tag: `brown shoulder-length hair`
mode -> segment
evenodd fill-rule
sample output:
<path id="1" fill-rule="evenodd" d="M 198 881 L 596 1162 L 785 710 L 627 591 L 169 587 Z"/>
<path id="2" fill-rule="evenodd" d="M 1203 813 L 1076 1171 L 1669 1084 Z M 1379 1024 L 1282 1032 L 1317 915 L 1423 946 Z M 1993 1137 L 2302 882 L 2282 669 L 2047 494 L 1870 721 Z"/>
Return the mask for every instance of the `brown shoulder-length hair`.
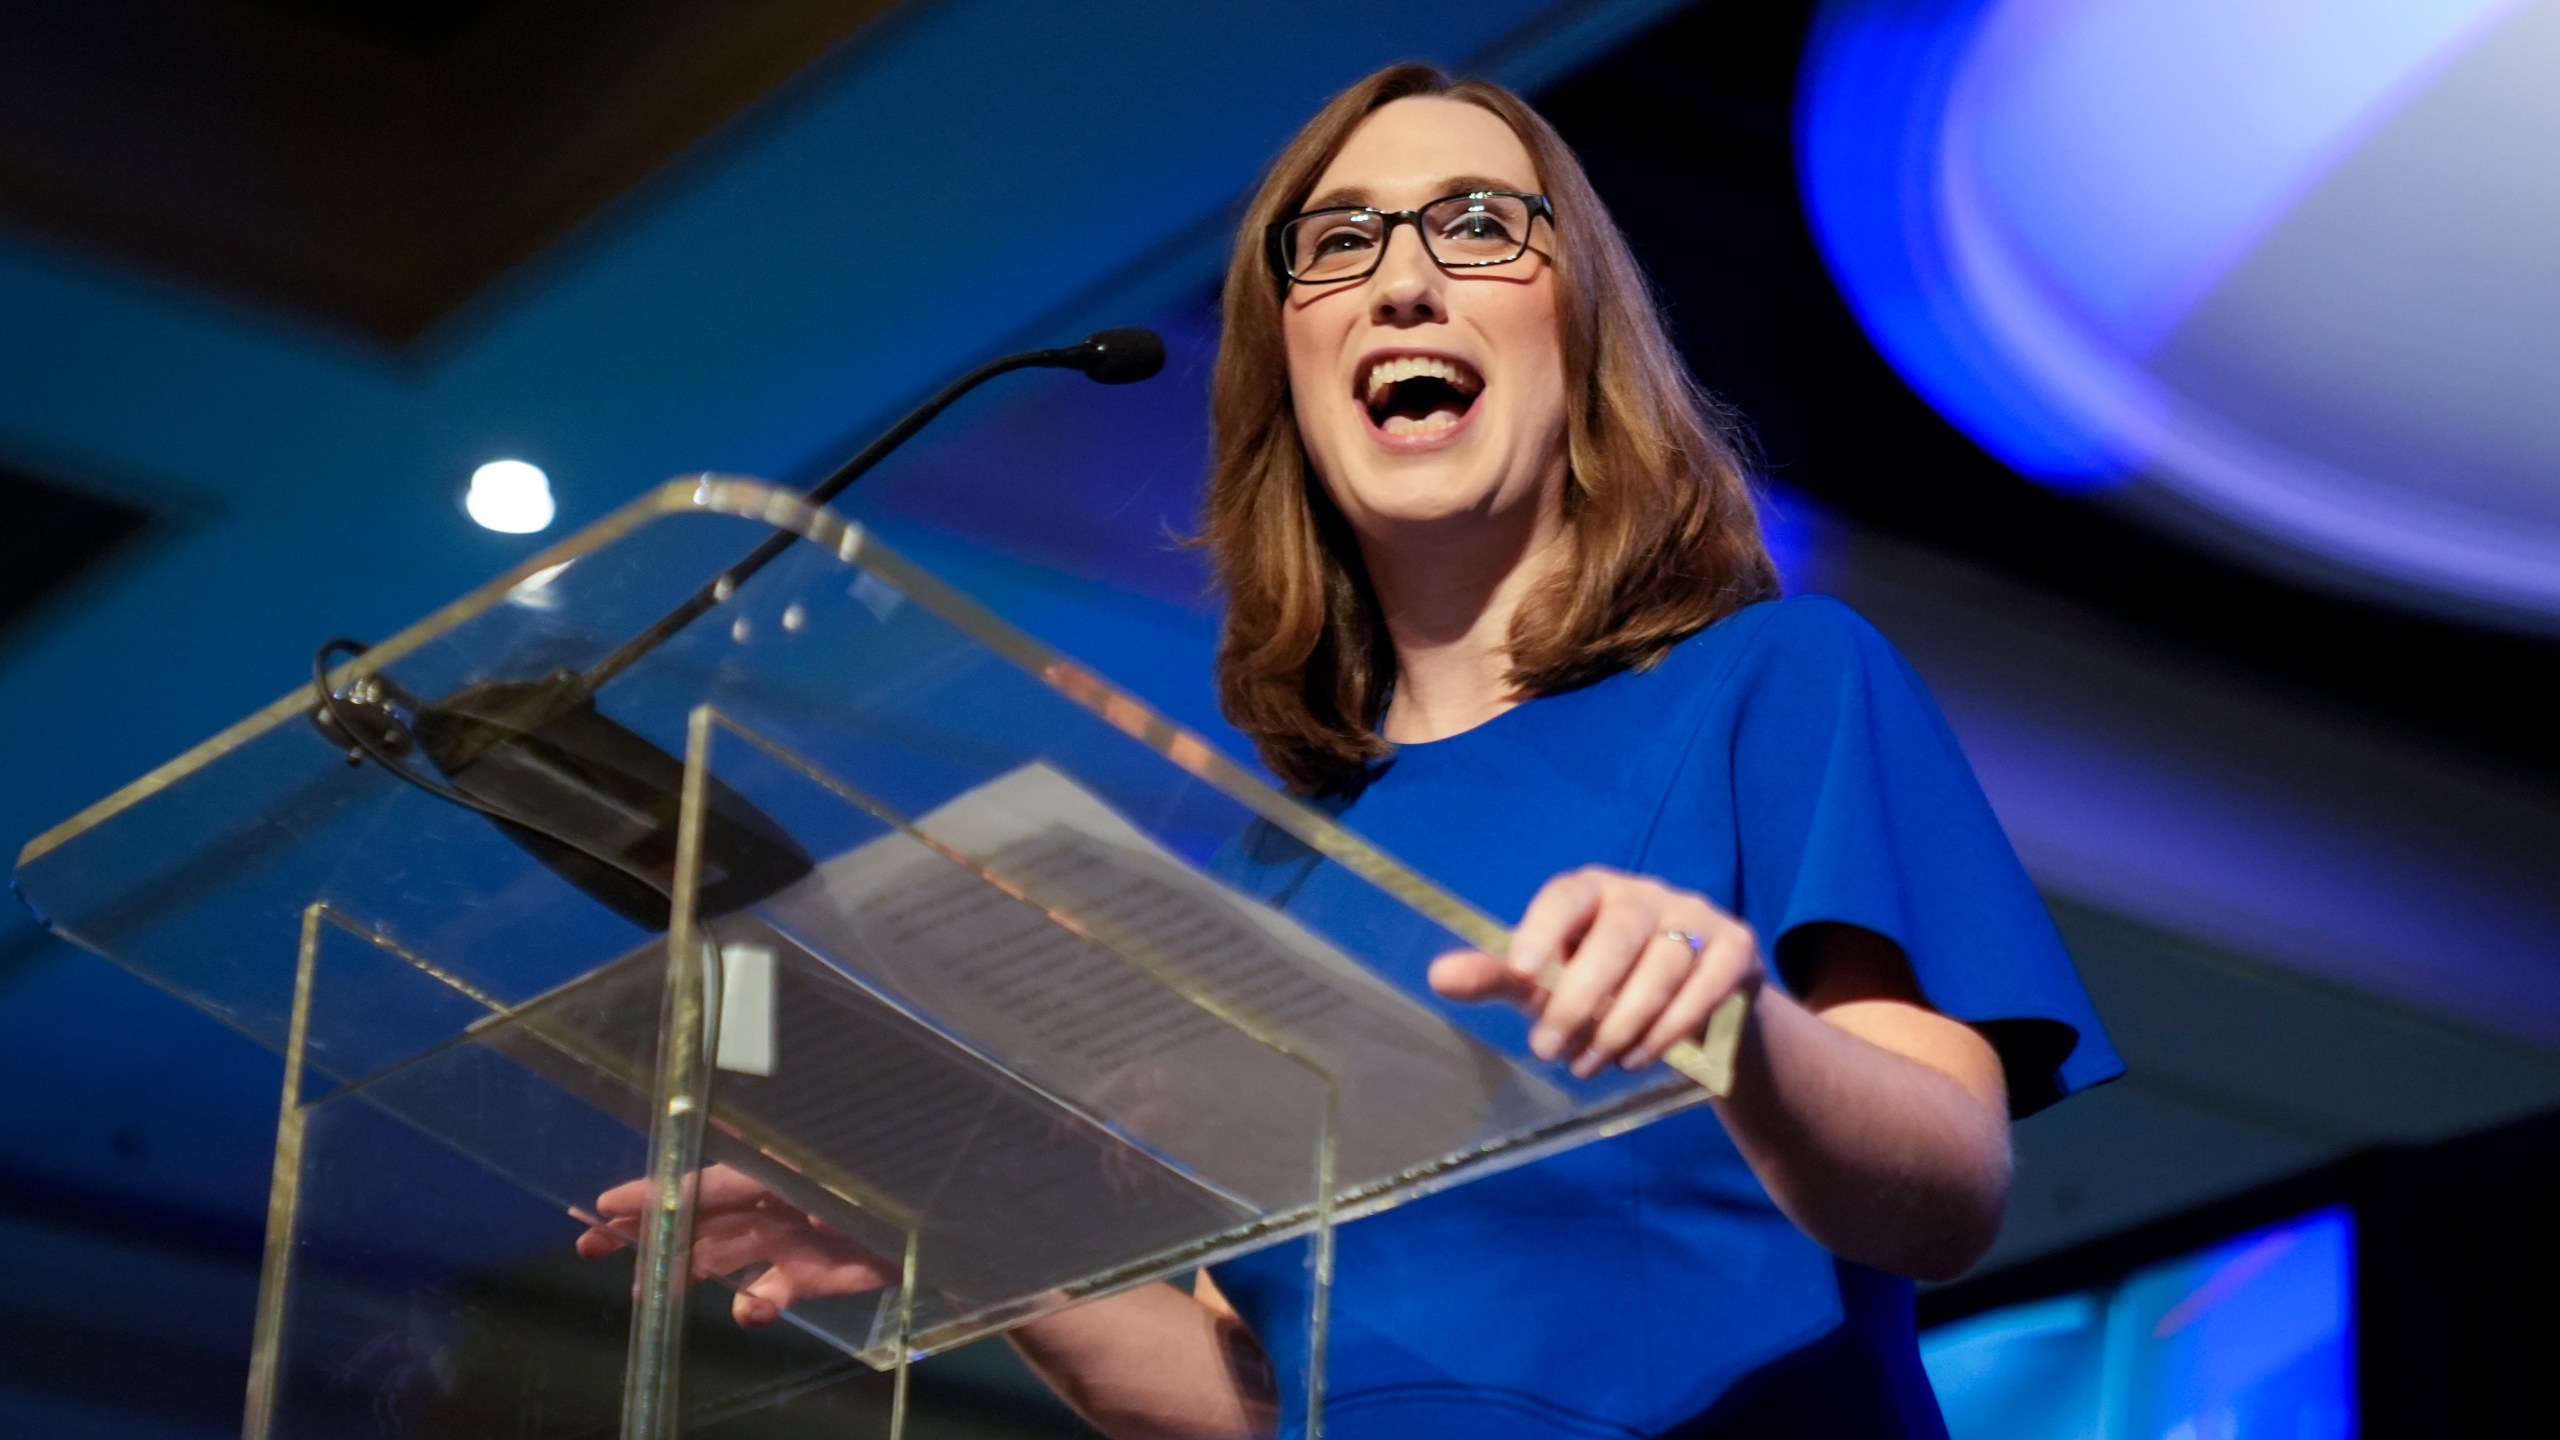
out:
<path id="1" fill-rule="evenodd" d="M 1568 419 L 1565 510 L 1572 555 L 1520 605 L 1509 640 L 1512 687 L 1523 696 L 1561 692 L 1655 660 L 1677 641 L 1777 589 L 1727 412 L 1698 388 L 1669 342 L 1651 292 L 1626 243 L 1561 136 L 1516 94 L 1481 79 L 1454 80 L 1428 65 L 1398 65 L 1367 77 L 1327 104 L 1279 154 L 1247 209 L 1228 268 L 1212 397 L 1213 455 L 1203 535 L 1228 600 L 1216 671 L 1222 708 L 1284 781 L 1308 793 L 1343 789 L 1392 748 L 1376 732 L 1394 679 L 1395 657 L 1354 537 L 1313 471 L 1294 418 L 1281 323 L 1282 288 L 1265 263 L 1265 228 L 1297 211 L 1352 131 L 1371 113 L 1398 99 L 1431 95 L 1478 105 L 1505 121 L 1526 146 L 1554 211 L 1554 255 L 1564 376 L 1575 392 Z"/>

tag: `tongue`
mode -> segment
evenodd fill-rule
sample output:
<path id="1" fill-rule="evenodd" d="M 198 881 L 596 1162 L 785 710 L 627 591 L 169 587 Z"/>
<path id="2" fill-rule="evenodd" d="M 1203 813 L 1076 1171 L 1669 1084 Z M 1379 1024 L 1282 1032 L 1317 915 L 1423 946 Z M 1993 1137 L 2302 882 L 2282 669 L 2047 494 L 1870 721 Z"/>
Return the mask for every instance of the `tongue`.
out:
<path id="1" fill-rule="evenodd" d="M 1454 404 L 1436 407 L 1419 415 L 1400 410 L 1389 413 L 1380 423 L 1380 429 L 1389 434 L 1418 433 L 1450 428 L 1464 415 L 1464 410 Z"/>
<path id="2" fill-rule="evenodd" d="M 1470 407 L 1472 398 L 1463 395 L 1455 388 L 1435 378 L 1419 378 L 1398 384 L 1386 398 L 1387 402 L 1375 418 L 1380 428 L 1388 433 L 1397 434 L 1446 428 L 1463 416 Z"/>

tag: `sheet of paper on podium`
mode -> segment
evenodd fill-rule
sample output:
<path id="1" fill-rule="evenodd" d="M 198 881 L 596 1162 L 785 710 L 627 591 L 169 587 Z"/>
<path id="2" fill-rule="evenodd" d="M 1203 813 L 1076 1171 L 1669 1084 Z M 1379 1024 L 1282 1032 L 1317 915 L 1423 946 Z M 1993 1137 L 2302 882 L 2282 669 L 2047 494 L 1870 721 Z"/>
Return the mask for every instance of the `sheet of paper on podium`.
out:
<path id="1" fill-rule="evenodd" d="M 1387 1182 L 1465 1151 L 1483 1135 L 1514 1133 L 1571 1114 L 1570 1097 L 1352 961 L 1319 936 L 1192 869 L 1056 769 L 1032 763 L 832 860 L 753 911 L 713 922 L 721 955 L 772 971 L 773 1040 L 761 1074 L 724 1073 L 716 1091 L 710 1154 L 871 1248 L 895 1254 L 910 1227 L 923 1236 L 922 1278 L 960 1310 L 1031 1299 L 1199 1239 L 1312 1211 L 1326 1125 L 1338 1192 Z M 519 1012 L 507 1050 L 618 1114 L 641 1115 L 646 1047 L 654 1042 L 660 972 L 654 945 Z"/>

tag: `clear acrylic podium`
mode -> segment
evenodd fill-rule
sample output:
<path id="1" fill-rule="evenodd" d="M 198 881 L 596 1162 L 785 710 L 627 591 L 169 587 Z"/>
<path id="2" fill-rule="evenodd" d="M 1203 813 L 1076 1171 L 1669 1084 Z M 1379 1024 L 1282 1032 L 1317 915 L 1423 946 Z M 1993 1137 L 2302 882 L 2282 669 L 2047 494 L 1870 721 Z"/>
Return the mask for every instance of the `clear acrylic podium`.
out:
<path id="1" fill-rule="evenodd" d="M 787 536 L 775 561 L 594 691 L 593 707 L 681 762 L 671 815 L 631 814 L 632 834 L 672 837 L 642 868 L 665 893 L 663 928 L 572 883 L 524 837 L 346 756 L 313 723 L 313 692 L 292 693 L 26 845 L 16 883 L 48 923 L 286 1058 L 246 1437 L 360 1436 L 661 1437 L 700 1433 L 853 1368 L 883 1371 L 875 1429 L 901 1431 L 911 1363 L 1072 1305 L 1293 1238 L 1310 1238 L 1308 1432 L 1320 1433 L 1332 1226 L 1696 1103 L 1722 1084 L 1738 1012 L 1665 1071 L 1579 1082 L 1529 1057 L 1517 1017 L 1448 1008 L 1373 971 L 1458 947 L 1501 948 L 1502 928 L 828 513 L 757 481 L 708 476 L 674 481 L 336 670 L 342 694 L 379 675 L 414 697 L 589 668 L 752 548 Z M 697 1223 L 695 1177 L 708 1171 L 886 1280 L 796 1299 L 770 1329 L 735 1327 L 726 1300 L 761 1267 L 722 1268 L 723 1221 Z M 1377 891 L 1352 933 L 1319 933 L 1220 884 L 1219 858 L 1241 843 L 1298 848 Z M 587 1263 L 570 1252 L 601 1192 L 639 1181 L 647 1198 L 623 1256 Z M 738 816 L 797 862 L 787 885 L 739 889 Z"/>

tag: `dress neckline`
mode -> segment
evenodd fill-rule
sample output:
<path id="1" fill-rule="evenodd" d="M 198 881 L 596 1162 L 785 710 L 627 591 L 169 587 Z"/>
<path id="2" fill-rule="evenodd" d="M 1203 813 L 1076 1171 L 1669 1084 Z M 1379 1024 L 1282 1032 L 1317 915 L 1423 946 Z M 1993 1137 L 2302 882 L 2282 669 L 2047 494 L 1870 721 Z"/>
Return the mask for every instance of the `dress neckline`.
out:
<path id="1" fill-rule="evenodd" d="M 1408 741 L 1387 741 L 1398 755 L 1422 753 L 1453 746 L 1472 737 L 1481 735 L 1500 726 L 1532 705 L 1542 697 L 1530 696 L 1464 729 L 1428 740 Z"/>

